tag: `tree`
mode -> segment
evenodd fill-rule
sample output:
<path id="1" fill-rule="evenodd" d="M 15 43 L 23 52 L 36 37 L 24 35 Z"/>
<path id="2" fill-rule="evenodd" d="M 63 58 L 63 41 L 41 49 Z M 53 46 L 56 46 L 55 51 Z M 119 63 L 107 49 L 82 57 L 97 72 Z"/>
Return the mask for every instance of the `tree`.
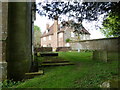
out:
<path id="1" fill-rule="evenodd" d="M 69 43 L 71 41 L 68 37 L 66 40 L 66 43 Z"/>
<path id="2" fill-rule="evenodd" d="M 41 35 L 41 31 L 40 27 L 39 27 L 35 25 L 34 28 L 34 43 L 35 47 L 39 47 L 40 45 L 40 41 L 41 43 L 40 39 Z"/>
<path id="3" fill-rule="evenodd" d="M 110 12 L 110 11 L 114 5 L 116 5 L 115 1 L 114 3 L 112 2 L 83 2 L 82 4 L 79 2 L 65 2 L 67 3 L 61 2 L 52 2 L 50 3 L 40 3 L 38 4 L 38 8 L 37 10 L 40 15 L 44 15 L 49 17 L 50 18 L 54 19 L 56 15 L 57 17 L 58 15 L 59 20 L 62 16 L 63 15 L 67 15 L 69 17 L 73 17 L 77 19 L 78 21 L 82 21 L 83 19 L 92 20 L 97 20 L 98 16 L 101 14 L 108 12 Z"/>
<path id="4" fill-rule="evenodd" d="M 109 17 L 105 19 L 103 23 L 103 27 L 104 26 L 101 30 L 103 34 L 107 37 L 111 37 L 112 36 L 116 37 L 120 36 L 120 20 L 119 18 L 118 20 L 119 16 L 107 16 Z"/>
<path id="5" fill-rule="evenodd" d="M 111 37 L 112 36 L 116 37 L 120 36 L 120 2 L 115 5 L 117 6 L 114 6 L 112 10 L 108 15 L 109 15 L 103 22 L 103 26 L 104 26 L 101 30 L 103 34 L 107 37 Z"/>
<path id="6" fill-rule="evenodd" d="M 115 8 L 117 3 L 118 2 L 82 2 L 84 3 L 76 2 L 52 2 L 48 3 L 39 3 L 37 8 L 37 12 L 41 15 L 45 15 L 46 16 L 50 18 L 48 19 L 58 19 L 64 21 L 64 18 L 61 16 L 65 15 L 70 18 L 74 18 L 74 20 L 76 19 L 77 21 L 82 23 L 83 20 L 86 19 L 90 21 L 97 20 L 98 20 L 99 15 L 106 13 L 113 12 L 114 12 L 113 8 Z M 80 29 L 75 29 L 79 31 L 80 30 L 82 29 Z M 107 13 L 106 15 L 103 17 L 107 17 Z"/>
<path id="7" fill-rule="evenodd" d="M 40 27 L 39 27 L 35 25 L 34 26 L 34 31 L 37 31 L 35 30 L 40 31 L 41 31 Z"/>

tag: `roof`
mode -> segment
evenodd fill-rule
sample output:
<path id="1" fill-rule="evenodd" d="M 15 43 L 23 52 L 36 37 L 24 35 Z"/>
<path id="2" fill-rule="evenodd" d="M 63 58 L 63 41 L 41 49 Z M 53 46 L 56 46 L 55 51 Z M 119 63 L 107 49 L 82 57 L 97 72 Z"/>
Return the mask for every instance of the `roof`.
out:
<path id="1" fill-rule="evenodd" d="M 90 36 L 90 33 L 83 27 L 82 31 L 81 29 L 80 32 L 82 34 L 89 34 Z"/>
<path id="2" fill-rule="evenodd" d="M 43 37 L 50 35 L 53 35 L 54 24 L 50 27 L 49 28 L 49 32 L 47 33 L 46 31 L 40 36 Z"/>
<path id="3" fill-rule="evenodd" d="M 49 28 L 48 30 L 50 31 L 48 32 L 45 31 L 42 35 L 41 37 L 50 36 L 48 35 L 53 35 L 54 25 L 53 23 Z M 62 27 L 61 29 L 60 24 L 58 24 L 58 33 L 63 32 L 65 31 L 65 27 Z M 83 27 L 82 31 L 81 29 L 80 32 L 82 34 L 89 34 L 90 36 L 90 33 Z M 66 27 L 68 27 L 67 25 Z"/>

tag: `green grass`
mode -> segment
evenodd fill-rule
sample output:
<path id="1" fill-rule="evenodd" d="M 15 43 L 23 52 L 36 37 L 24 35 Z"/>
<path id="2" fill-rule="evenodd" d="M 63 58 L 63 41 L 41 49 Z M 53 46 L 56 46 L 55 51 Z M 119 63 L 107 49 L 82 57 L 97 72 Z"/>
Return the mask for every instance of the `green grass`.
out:
<path id="1" fill-rule="evenodd" d="M 59 57 L 70 61 L 75 63 L 75 65 L 62 66 L 54 67 L 47 67 L 43 68 L 45 74 L 43 75 L 37 76 L 31 79 L 25 81 L 25 82 L 13 87 L 20 88 L 98 88 L 104 81 L 109 80 L 115 78 L 117 78 L 118 74 L 118 62 L 116 61 L 111 61 L 107 63 L 98 61 L 93 61 L 92 58 L 92 53 L 90 52 L 79 52 L 81 53 L 75 52 L 59 52 Z M 46 58 L 42 58 L 38 57 L 37 60 L 40 61 L 45 59 Z"/>

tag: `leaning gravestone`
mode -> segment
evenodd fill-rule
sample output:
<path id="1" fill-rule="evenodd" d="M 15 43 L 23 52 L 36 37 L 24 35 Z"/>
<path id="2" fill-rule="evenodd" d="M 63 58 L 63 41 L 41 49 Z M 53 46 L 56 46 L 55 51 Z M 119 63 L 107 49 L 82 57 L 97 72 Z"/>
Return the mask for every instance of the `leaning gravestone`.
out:
<path id="1" fill-rule="evenodd" d="M 104 51 L 100 50 L 97 50 L 93 51 L 93 60 L 98 60 L 107 62 L 108 60 L 108 58 L 107 51 L 102 50 Z"/>

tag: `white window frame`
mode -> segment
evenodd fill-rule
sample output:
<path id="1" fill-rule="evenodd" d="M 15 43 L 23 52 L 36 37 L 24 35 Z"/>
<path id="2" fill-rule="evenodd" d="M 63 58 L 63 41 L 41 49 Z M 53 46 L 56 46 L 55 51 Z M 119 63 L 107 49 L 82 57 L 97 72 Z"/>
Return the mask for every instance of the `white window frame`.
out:
<path id="1" fill-rule="evenodd" d="M 51 36 L 49 36 L 49 40 L 51 40 Z"/>
<path id="2" fill-rule="evenodd" d="M 66 43 L 65 45 L 66 47 L 70 47 L 70 43 Z"/>
<path id="3" fill-rule="evenodd" d="M 59 38 L 62 38 L 63 37 L 63 33 L 59 33 Z"/>
<path id="4" fill-rule="evenodd" d="M 43 40 L 46 41 L 46 37 L 43 37 Z"/>
<path id="5" fill-rule="evenodd" d="M 71 33 L 71 37 L 75 37 L 75 35 L 72 31 Z"/>
<path id="6" fill-rule="evenodd" d="M 43 45 L 43 47 L 47 47 L 47 45 Z"/>

